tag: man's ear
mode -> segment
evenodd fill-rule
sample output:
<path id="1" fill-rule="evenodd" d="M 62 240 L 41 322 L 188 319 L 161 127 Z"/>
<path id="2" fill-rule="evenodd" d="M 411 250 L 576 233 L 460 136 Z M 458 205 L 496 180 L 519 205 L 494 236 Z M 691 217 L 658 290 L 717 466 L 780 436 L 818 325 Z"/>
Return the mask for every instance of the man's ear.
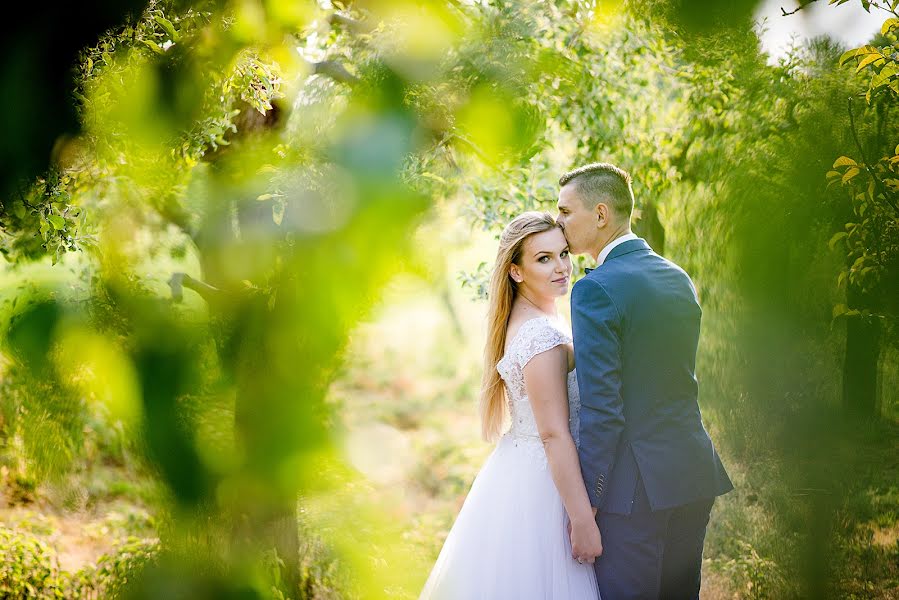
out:
<path id="1" fill-rule="evenodd" d="M 607 204 L 603 203 L 598 203 L 595 208 L 595 213 L 597 221 L 597 227 L 603 227 L 609 224 L 610 214 L 610 208 Z"/>

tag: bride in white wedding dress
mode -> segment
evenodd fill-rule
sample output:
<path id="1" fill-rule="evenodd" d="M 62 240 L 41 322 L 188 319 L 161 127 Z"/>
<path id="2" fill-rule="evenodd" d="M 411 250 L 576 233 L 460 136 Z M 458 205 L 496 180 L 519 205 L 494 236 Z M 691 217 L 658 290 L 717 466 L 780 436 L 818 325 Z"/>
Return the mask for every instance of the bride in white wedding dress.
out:
<path id="1" fill-rule="evenodd" d="M 527 212 L 514 219 L 503 232 L 489 289 L 488 334 L 480 405 L 484 437 L 492 441 L 499 435 L 507 405 L 512 423 L 477 476 L 421 594 L 421 600 L 596 600 L 599 596 L 592 562 L 602 551 L 600 535 L 581 475 L 576 446 L 580 405 L 570 336 L 558 320 L 555 301 L 568 292 L 571 264 L 564 235 L 549 213 Z"/>

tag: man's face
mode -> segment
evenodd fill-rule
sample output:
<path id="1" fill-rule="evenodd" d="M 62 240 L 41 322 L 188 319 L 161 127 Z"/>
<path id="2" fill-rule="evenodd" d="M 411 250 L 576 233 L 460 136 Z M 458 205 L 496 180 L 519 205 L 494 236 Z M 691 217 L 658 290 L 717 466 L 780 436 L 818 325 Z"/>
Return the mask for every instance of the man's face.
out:
<path id="1" fill-rule="evenodd" d="M 556 219 L 561 226 L 568 241 L 570 250 L 574 254 L 583 254 L 591 252 L 597 233 L 597 216 L 595 210 L 586 207 L 579 194 L 576 185 L 568 184 L 561 188 L 559 195 L 557 206 L 559 213 Z"/>

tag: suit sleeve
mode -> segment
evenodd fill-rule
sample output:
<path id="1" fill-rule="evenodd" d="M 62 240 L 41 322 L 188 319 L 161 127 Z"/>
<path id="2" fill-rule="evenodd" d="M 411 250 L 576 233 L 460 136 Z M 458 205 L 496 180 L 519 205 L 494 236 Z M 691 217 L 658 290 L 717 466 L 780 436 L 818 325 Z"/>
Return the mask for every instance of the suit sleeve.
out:
<path id="1" fill-rule="evenodd" d="M 625 424 L 621 394 L 621 316 L 612 299 L 601 284 L 590 279 L 583 279 L 574 286 L 571 301 L 574 349 L 581 404 L 579 457 L 585 484 L 592 506 L 601 508 L 606 484 L 615 461 L 617 446 Z"/>

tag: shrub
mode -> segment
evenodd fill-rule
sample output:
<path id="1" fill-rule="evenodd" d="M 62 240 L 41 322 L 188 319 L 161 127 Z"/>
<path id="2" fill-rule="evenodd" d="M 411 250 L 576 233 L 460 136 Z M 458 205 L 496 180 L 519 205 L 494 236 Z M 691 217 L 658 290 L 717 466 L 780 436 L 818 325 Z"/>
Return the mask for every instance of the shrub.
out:
<path id="1" fill-rule="evenodd" d="M 89 565 L 74 573 L 60 570 L 56 554 L 49 546 L 32 534 L 0 528 L 0 597 L 7 599 L 49 600 L 54 599 L 80 600 L 115 599 L 121 597 L 128 581 L 147 564 L 155 560 L 158 553 L 158 541 L 130 537 L 110 553 L 100 557 L 95 565 Z"/>

